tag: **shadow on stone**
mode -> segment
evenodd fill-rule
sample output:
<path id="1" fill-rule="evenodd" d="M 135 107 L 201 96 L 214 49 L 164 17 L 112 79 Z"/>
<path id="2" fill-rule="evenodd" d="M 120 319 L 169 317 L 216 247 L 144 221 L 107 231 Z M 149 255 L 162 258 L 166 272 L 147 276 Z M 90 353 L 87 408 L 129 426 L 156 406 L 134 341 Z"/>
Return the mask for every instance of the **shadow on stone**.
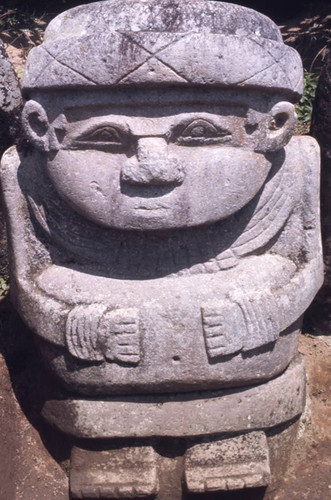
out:
<path id="1" fill-rule="evenodd" d="M 263 500 L 267 488 L 253 488 L 239 491 L 237 490 L 226 492 L 218 492 L 198 494 L 186 494 L 182 499 L 189 500 L 250 500 Z"/>
<path id="2" fill-rule="evenodd" d="M 23 323 L 7 296 L 0 302 L 0 352 L 4 358 L 7 365 L 14 394 L 21 408 L 29 422 L 38 432 L 45 446 L 54 459 L 59 463 L 63 463 L 69 458 L 71 446 L 70 438 L 54 430 L 49 426 L 45 424 L 40 415 L 40 411 L 43 403 L 49 379 L 49 376 L 45 374 L 36 348 L 30 331 Z"/>

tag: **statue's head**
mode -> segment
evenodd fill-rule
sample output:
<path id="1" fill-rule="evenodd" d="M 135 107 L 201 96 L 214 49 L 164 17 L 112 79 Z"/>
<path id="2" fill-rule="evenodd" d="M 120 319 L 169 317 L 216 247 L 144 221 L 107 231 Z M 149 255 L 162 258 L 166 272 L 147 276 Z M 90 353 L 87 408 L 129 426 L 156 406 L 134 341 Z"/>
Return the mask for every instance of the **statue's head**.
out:
<path id="1" fill-rule="evenodd" d="M 272 154 L 283 148 L 292 136 L 296 121 L 294 106 L 302 91 L 302 67 L 298 53 L 283 44 L 279 30 L 273 22 L 257 12 L 236 5 L 197 0 L 191 2 L 160 0 L 112 0 L 82 6 L 63 13 L 50 23 L 42 45 L 32 50 L 29 56 L 23 82 L 23 90 L 28 100 L 23 113 L 23 122 L 26 132 L 34 147 L 42 152 L 48 173 L 58 193 L 76 212 L 101 226 L 145 231 L 188 227 L 211 223 L 226 218 L 246 205 L 262 188 L 272 164 Z"/>

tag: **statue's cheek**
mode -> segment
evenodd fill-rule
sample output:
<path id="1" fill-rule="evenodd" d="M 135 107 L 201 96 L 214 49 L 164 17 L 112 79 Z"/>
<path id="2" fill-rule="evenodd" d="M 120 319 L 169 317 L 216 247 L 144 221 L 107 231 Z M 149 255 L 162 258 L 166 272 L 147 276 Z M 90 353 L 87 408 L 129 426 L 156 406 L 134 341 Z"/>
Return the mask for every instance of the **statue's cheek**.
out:
<path id="1" fill-rule="evenodd" d="M 47 162 L 47 169 L 51 180 L 60 197 L 70 205 L 74 210 L 90 220 L 94 221 L 98 223 L 105 224 L 111 210 L 112 200 L 117 196 L 120 191 L 120 173 L 123 162 L 123 158 L 119 155 L 108 155 L 98 151 L 72 151 L 64 150 L 59 152 L 53 160 Z"/>
<path id="2" fill-rule="evenodd" d="M 186 197 L 190 202 L 190 214 L 193 224 L 219 220 L 227 217 L 239 210 L 244 206 L 258 193 L 265 181 L 271 166 L 263 155 L 248 151 L 238 150 L 231 148 L 220 148 L 219 151 L 207 151 L 200 163 L 196 155 L 186 166 L 187 177 L 186 182 Z"/>

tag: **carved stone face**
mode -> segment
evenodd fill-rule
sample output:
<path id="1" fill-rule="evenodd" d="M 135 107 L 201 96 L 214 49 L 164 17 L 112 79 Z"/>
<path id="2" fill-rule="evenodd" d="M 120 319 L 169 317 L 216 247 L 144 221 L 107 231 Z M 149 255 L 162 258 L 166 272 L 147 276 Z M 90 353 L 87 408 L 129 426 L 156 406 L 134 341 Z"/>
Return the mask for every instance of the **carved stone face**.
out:
<path id="1" fill-rule="evenodd" d="M 248 119 L 249 103 L 243 101 L 229 102 L 225 99 L 210 99 L 206 102 L 194 103 L 185 100 L 174 102 L 159 95 L 155 101 L 141 102 L 132 95 L 130 99 L 96 104 L 91 98 L 70 106 L 70 100 L 63 107 L 63 114 L 49 128 L 47 135 L 61 137 L 56 150 L 47 154 L 46 167 L 53 184 L 61 197 L 76 211 L 88 219 L 102 226 L 121 229 L 148 231 L 190 227 L 212 223 L 225 218 L 242 208 L 255 196 L 263 185 L 270 169 L 271 164 L 261 152 L 261 144 L 266 145 L 266 129 L 270 114 L 259 113 L 255 120 Z"/>

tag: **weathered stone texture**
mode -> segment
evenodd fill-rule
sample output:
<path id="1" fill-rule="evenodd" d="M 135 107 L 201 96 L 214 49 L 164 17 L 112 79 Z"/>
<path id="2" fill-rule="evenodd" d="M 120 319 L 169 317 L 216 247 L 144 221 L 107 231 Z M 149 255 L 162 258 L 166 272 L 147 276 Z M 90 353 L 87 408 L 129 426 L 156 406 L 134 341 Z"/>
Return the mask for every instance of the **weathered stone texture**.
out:
<path id="1" fill-rule="evenodd" d="M 175 437 L 186 437 L 216 434 L 220 430 L 229 433 L 273 427 L 294 419 L 301 414 L 305 403 L 304 365 L 300 358 L 295 360 L 282 375 L 264 384 L 245 388 L 244 390 L 209 392 L 156 396 L 110 398 L 104 401 L 98 401 L 82 399 L 70 399 L 63 401 L 55 399 L 47 401 L 42 411 L 45 418 L 54 426 L 65 433 L 84 438 L 93 438 L 154 437 L 158 436 Z"/>
<path id="2" fill-rule="evenodd" d="M 0 40 L 0 156 L 13 143 L 17 135 L 20 121 L 20 116 L 23 103 L 18 79 L 6 53 L 3 43 Z"/>
<path id="3" fill-rule="evenodd" d="M 0 40 L 0 159 L 4 152 L 10 145 L 14 143 L 17 138 L 19 130 L 20 119 L 23 103 L 18 79 L 6 53 L 3 43 Z M 5 224 L 2 205 L 2 197 L 0 194 L 0 272 L 2 277 L 8 275 L 8 263 L 7 244 Z"/>
<path id="4" fill-rule="evenodd" d="M 278 27 L 265 16 L 240 6 L 218 2 L 200 1 L 111 0 L 78 7 L 56 17 L 46 31 L 44 42 L 30 52 L 22 85 L 26 101 L 21 120 L 32 149 L 27 156 L 10 148 L 2 161 L 2 186 L 8 213 L 12 253 L 13 295 L 18 310 L 35 335 L 43 360 L 64 391 L 45 402 L 43 414 L 47 421 L 77 438 L 98 439 L 137 438 L 148 448 L 158 445 L 158 439 L 177 436 L 187 440 L 224 434 L 266 430 L 300 416 L 304 402 L 304 368 L 296 358 L 302 316 L 323 281 L 319 219 L 319 149 L 312 137 L 292 137 L 296 123 L 295 104 L 302 91 L 302 65 L 297 52 L 283 44 Z M 254 435 L 247 449 L 233 448 L 235 475 L 245 477 L 240 481 L 217 477 L 232 475 L 215 464 L 212 489 L 267 485 L 269 475 L 263 434 Z M 129 482 L 130 457 L 125 466 L 125 456 L 136 452 L 122 443 L 114 460 L 114 469 L 104 471 L 102 489 L 109 498 L 124 495 L 138 496 L 139 472 L 133 465 L 134 485 Z M 97 497 L 102 455 L 96 455 L 86 474 L 85 494 L 79 489 L 84 475 L 74 458 L 72 475 L 77 493 Z M 261 460 L 253 464 L 252 449 L 258 441 Z M 239 468 L 240 457 L 245 455 L 251 472 Z M 216 442 L 210 446 L 222 455 L 227 445 Z M 152 494 L 158 482 L 152 481 L 142 494 Z"/>
<path id="5" fill-rule="evenodd" d="M 138 447 L 130 446 L 132 447 L 115 448 L 107 450 L 97 451 L 86 450 L 76 447 L 73 448 L 71 458 L 71 466 L 72 472 L 70 478 L 70 489 L 72 498 L 100 498 L 104 499 L 121 498 L 127 499 L 132 498 L 147 498 L 155 497 L 158 491 L 158 482 L 156 464 L 156 456 L 153 448 L 149 446 L 142 446 Z"/>
<path id="6" fill-rule="evenodd" d="M 67 87 L 109 85 L 166 84 L 223 84 L 229 86 L 249 84 L 253 86 L 289 89 L 298 94 L 302 91 L 302 74 L 300 57 L 293 49 L 284 45 L 278 27 L 266 17 L 252 10 L 236 5 L 199 1 L 170 3 L 166 0 L 157 2 L 128 0 L 113 2 L 98 2 L 87 6 L 82 6 L 63 13 L 51 22 L 45 34 L 44 43 L 30 52 L 22 86 L 27 89 L 40 88 L 58 88 L 61 84 Z M 233 65 L 233 57 L 239 60 Z M 291 72 L 286 71 L 290 64 Z"/>
<path id="7" fill-rule="evenodd" d="M 207 442 L 192 446 L 185 454 L 185 481 L 189 492 L 196 493 L 202 493 L 214 491 L 240 490 L 249 487 L 259 487 L 268 486 L 270 479 L 269 454 L 266 436 L 263 432 L 252 432 L 250 433 L 215 441 Z"/>

